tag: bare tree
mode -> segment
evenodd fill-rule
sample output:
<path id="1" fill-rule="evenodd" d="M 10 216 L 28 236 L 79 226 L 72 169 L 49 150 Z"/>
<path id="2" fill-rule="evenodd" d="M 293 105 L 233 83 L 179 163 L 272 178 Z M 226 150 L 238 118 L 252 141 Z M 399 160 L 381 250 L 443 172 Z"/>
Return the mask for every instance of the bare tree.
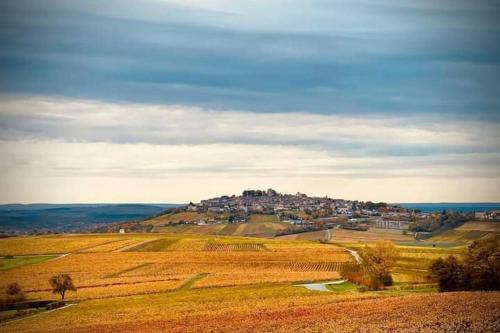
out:
<path id="1" fill-rule="evenodd" d="M 49 282 L 53 290 L 52 291 L 53 293 L 57 293 L 61 295 L 62 299 L 64 299 L 66 291 L 76 291 L 76 288 L 73 283 L 72 279 L 69 274 L 57 274 L 59 275 L 55 275 L 50 278 Z"/>

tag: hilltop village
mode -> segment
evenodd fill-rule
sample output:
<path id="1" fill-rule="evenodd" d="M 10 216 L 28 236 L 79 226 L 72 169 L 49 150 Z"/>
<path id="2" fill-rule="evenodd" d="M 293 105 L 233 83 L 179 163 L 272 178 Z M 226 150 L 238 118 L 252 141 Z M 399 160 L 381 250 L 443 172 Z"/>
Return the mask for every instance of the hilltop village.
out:
<path id="1" fill-rule="evenodd" d="M 273 189 L 267 190 L 246 190 L 239 196 L 234 195 L 230 196 L 226 195 L 205 200 L 198 203 L 189 203 L 185 209 L 189 212 L 208 213 L 215 213 L 227 217 L 228 223 L 246 222 L 251 214 L 263 214 L 276 215 L 281 222 L 287 222 L 293 225 L 302 227 L 309 226 L 338 227 L 357 230 L 368 230 L 370 224 L 380 228 L 407 230 L 413 217 L 425 215 L 412 210 L 383 203 L 379 203 L 334 199 L 327 197 L 310 197 L 303 193 L 289 194 L 282 194 Z M 217 219 L 211 217 L 189 222 L 201 225 L 205 224 L 216 223 Z"/>

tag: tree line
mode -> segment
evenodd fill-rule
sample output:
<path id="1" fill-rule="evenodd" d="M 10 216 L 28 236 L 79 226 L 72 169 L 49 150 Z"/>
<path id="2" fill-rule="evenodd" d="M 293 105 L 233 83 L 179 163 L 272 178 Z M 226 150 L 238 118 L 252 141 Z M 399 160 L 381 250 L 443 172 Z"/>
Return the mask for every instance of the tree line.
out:
<path id="1" fill-rule="evenodd" d="M 464 259 L 460 260 L 454 256 L 450 256 L 444 259 L 440 258 L 434 261 L 430 268 L 430 273 L 438 282 L 440 291 L 482 290 L 500 290 L 500 236 L 496 235 L 495 236 L 480 240 L 475 241 L 469 246 Z"/>
<path id="2" fill-rule="evenodd" d="M 409 229 L 415 232 L 432 232 L 441 228 L 453 228 L 461 225 L 469 221 L 473 220 L 474 216 L 474 212 L 468 213 L 459 213 L 448 211 L 444 211 L 438 215 L 434 215 L 424 219 L 419 219 L 415 220 L 410 224 Z"/>

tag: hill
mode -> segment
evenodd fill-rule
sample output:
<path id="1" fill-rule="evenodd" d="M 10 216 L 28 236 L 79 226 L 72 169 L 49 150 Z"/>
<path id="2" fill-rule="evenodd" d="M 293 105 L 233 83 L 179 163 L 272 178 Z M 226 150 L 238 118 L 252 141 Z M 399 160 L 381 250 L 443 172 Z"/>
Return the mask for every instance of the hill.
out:
<path id="1" fill-rule="evenodd" d="M 278 218 L 274 215 L 258 214 L 251 214 L 246 222 L 232 223 L 228 223 L 228 214 L 188 212 L 176 212 L 159 216 L 143 222 L 143 224 L 154 225 L 153 232 L 169 233 L 180 234 L 178 233 L 189 234 L 212 235 L 241 236 L 266 237 L 265 238 L 273 237 L 279 232 L 285 230 L 294 229 L 293 225 L 283 222 L 279 222 Z M 206 225 L 198 225 L 193 223 L 200 220 L 212 220 L 220 222 Z"/>
<path id="2" fill-rule="evenodd" d="M 116 204 L 110 205 L 83 205 L 73 204 L 63 205 L 41 204 L 17 205 L 4 205 L 0 206 L 0 232 L 19 232 L 21 233 L 51 231 L 70 231 L 87 230 L 100 225 L 126 221 L 141 220 L 145 218 L 162 212 L 167 208 L 175 205 Z"/>

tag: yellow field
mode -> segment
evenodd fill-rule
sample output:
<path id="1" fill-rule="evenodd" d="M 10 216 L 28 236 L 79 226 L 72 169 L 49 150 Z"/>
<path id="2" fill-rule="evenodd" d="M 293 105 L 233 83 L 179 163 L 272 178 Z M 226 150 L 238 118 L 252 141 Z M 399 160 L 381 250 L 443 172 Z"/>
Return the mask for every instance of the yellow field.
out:
<path id="1" fill-rule="evenodd" d="M 460 258 L 466 253 L 466 247 L 454 247 L 450 248 L 415 246 L 410 246 L 396 245 L 399 254 L 395 262 L 395 266 L 392 274 L 395 282 L 398 283 L 413 283 L 418 284 L 431 282 L 429 279 L 428 268 L 435 259 L 440 258 L 444 258 L 450 255 L 453 255 Z M 342 246 L 359 251 L 366 246 L 373 246 L 373 243 L 362 244 L 358 242 L 352 243 L 336 243 Z"/>
<path id="2" fill-rule="evenodd" d="M 351 257 L 344 249 L 333 246 L 305 243 L 297 243 L 249 238 L 231 238 L 192 236 L 139 235 L 116 235 L 109 237 L 94 235 L 63 237 L 18 238 L 18 245 L 11 239 L 1 240 L 3 248 L 12 247 L 9 253 L 20 254 L 24 242 L 29 245 L 40 244 L 46 239 L 50 246 L 41 248 L 41 252 L 60 252 L 65 249 L 80 249 L 61 258 L 5 271 L 0 275 L 0 291 L 9 283 L 18 282 L 23 286 L 29 298 L 41 299 L 50 297 L 48 281 L 51 276 L 58 273 L 70 273 L 78 289 L 78 293 L 68 293 L 68 299 L 88 299 L 155 292 L 175 289 L 193 276 L 199 273 L 208 273 L 206 277 L 197 282 L 193 287 L 206 287 L 251 284 L 273 282 L 294 282 L 308 280 L 321 280 L 338 278 L 342 263 L 353 261 Z M 86 246 L 82 252 L 82 244 Z"/>
<path id="3" fill-rule="evenodd" d="M 18 255 L 41 254 L 62 254 L 74 252 L 85 252 L 97 250 L 109 251 L 116 250 L 122 247 L 129 245 L 134 242 L 138 243 L 146 239 L 153 237 L 154 235 L 139 234 L 132 236 L 124 236 L 116 234 L 94 234 L 92 235 L 58 235 L 46 236 L 24 237 L 14 237 L 1 239 L 0 244 L 0 255 Z"/>
<path id="4" fill-rule="evenodd" d="M 499 319 L 497 310 L 500 306 L 500 293 L 464 292 L 460 293 L 411 295 L 387 298 L 384 294 L 366 293 L 361 297 L 348 293 L 317 293 L 286 285 L 271 285 L 213 288 L 147 295 L 104 299 L 81 302 L 75 306 L 52 313 L 48 313 L 0 326 L 0 332 L 68 332 L 72 333 L 87 332 L 272 332 L 430 332 L 455 332 L 465 325 L 472 325 L 473 329 L 466 332 L 494 332 Z"/>
<path id="5" fill-rule="evenodd" d="M 398 285 L 385 291 L 360 293 L 356 291 L 322 292 L 308 290 L 294 285 L 308 281 L 328 281 L 340 278 L 339 271 L 353 262 L 351 255 L 340 246 L 315 242 L 255 238 L 194 235 L 133 234 L 115 235 L 42 236 L 0 239 L 0 249 L 5 253 L 21 254 L 34 252 L 67 254 L 58 258 L 6 270 L 0 272 L 0 291 L 9 283 L 17 282 L 22 286 L 28 299 L 58 299 L 50 292 L 48 280 L 53 274 L 66 273 L 71 275 L 78 290 L 67 294 L 67 300 L 77 302 L 72 306 L 52 312 L 45 312 L 16 321 L 0 323 L 0 332 L 162 332 L 235 332 L 283 332 L 300 331 L 311 332 L 394 331 L 447 332 L 455 330 L 466 322 L 472 322 L 477 332 L 488 331 L 499 321 L 497 310 L 500 305 L 500 293 L 462 293 L 436 294 L 434 288 L 425 277 L 425 265 L 435 258 L 451 253 L 463 254 L 464 248 L 447 249 L 423 247 L 399 246 L 401 252 L 394 275 Z M 408 283 L 426 283 L 416 288 L 404 288 Z M 357 243 L 341 245 L 359 249 L 363 245 Z M 9 318 L 11 312 L 4 312 L 0 318 Z"/>
<path id="6" fill-rule="evenodd" d="M 364 231 L 360 231 L 340 229 L 335 229 L 332 233 L 332 241 L 339 242 L 374 242 L 379 240 L 402 241 L 410 241 L 414 240 L 413 236 L 409 235 L 395 234 L 391 232 L 377 231 L 372 230 Z"/>
<path id="7" fill-rule="evenodd" d="M 381 240 L 400 241 L 405 241 L 409 242 L 414 240 L 413 236 L 409 235 L 402 235 L 400 231 L 395 232 L 390 230 L 376 229 L 371 229 L 367 231 L 361 231 L 342 229 L 331 230 L 331 240 L 334 242 L 350 243 L 359 242 L 359 243 L 374 242 Z M 279 237 L 282 239 L 311 240 L 323 240 L 325 236 L 325 231 L 321 230 L 322 231 L 317 231 L 293 234 Z"/>
<path id="8" fill-rule="evenodd" d="M 500 223 L 496 222 L 472 221 L 474 222 L 468 222 L 457 228 L 455 229 L 461 231 L 472 230 L 483 231 L 500 232 Z"/>
<path id="9" fill-rule="evenodd" d="M 472 221 L 474 222 L 469 222 L 457 228 L 450 230 L 444 232 L 438 235 L 431 238 L 432 241 L 437 242 L 452 242 L 466 244 L 478 239 L 486 238 L 493 234 L 500 234 L 500 223 L 496 222 L 492 222 Z"/>

